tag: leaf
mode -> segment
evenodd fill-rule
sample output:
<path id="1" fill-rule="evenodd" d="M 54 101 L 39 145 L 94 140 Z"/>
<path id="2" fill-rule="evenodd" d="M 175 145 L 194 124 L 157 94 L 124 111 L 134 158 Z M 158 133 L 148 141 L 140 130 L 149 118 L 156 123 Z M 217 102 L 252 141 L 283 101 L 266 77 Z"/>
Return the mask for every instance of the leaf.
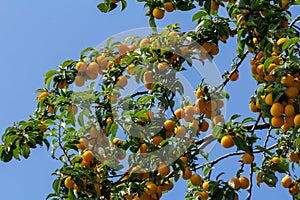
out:
<path id="1" fill-rule="evenodd" d="M 45 84 L 48 88 L 49 87 L 54 75 L 58 73 L 58 70 L 49 70 L 46 74 L 44 74 L 45 80 Z"/>
<path id="2" fill-rule="evenodd" d="M 68 198 L 71 200 L 75 200 L 76 198 L 74 194 L 74 190 L 73 189 L 69 189 L 68 194 Z"/>
<path id="3" fill-rule="evenodd" d="M 266 60 L 264 63 L 264 71 L 266 72 L 270 64 L 274 63 L 272 62 L 277 58 L 275 57 L 271 56 L 273 57 L 271 57 L 267 59 Z"/>
<path id="4" fill-rule="evenodd" d="M 234 142 L 238 149 L 242 150 L 250 154 L 251 153 L 249 148 L 246 143 L 242 138 L 238 137 L 233 137 Z"/>
<path id="5" fill-rule="evenodd" d="M 53 182 L 52 187 L 56 195 L 59 195 L 59 192 L 62 179 L 58 179 Z"/>
<path id="6" fill-rule="evenodd" d="M 193 4 L 189 4 L 185 2 L 178 2 L 176 5 L 177 9 L 181 10 L 182 11 L 188 11 L 195 8 L 195 5 Z"/>
<path id="7" fill-rule="evenodd" d="M 87 56 L 84 55 L 91 51 L 95 49 L 93 47 L 89 47 L 85 49 L 80 53 L 80 58 L 81 60 Z"/>
<path id="8" fill-rule="evenodd" d="M 48 195 L 47 194 L 46 200 L 50 199 L 49 198 L 53 197 L 57 197 L 57 195 L 53 193 L 52 193 Z M 52 198 L 52 199 L 53 199 L 54 198 Z"/>
<path id="9" fill-rule="evenodd" d="M 144 105 L 148 102 L 154 98 L 154 96 L 152 95 L 150 96 L 141 96 L 138 100 L 137 102 L 142 105 Z"/>
<path id="10" fill-rule="evenodd" d="M 122 11 L 127 7 L 127 3 L 126 0 L 122 0 L 121 3 L 121 11 Z"/>
<path id="11" fill-rule="evenodd" d="M 299 38 L 297 37 L 295 37 L 291 39 L 284 43 L 282 47 L 282 51 L 286 50 L 288 48 L 292 45 L 297 43 L 298 41 L 299 43 Z"/>
<path id="12" fill-rule="evenodd" d="M 13 150 L 13 156 L 16 160 L 20 160 L 19 153 L 18 149 L 19 150 L 18 148 L 17 148 Z"/>
<path id="13" fill-rule="evenodd" d="M 216 176 L 216 180 L 220 180 L 218 179 L 224 174 L 226 173 L 224 172 L 222 172 Z"/>
<path id="14" fill-rule="evenodd" d="M 152 15 L 149 19 L 149 26 L 154 30 L 152 31 L 157 32 L 155 20 L 153 16 Z"/>
<path id="15" fill-rule="evenodd" d="M 222 95 L 223 97 L 227 99 L 231 98 L 230 97 L 228 92 L 224 91 L 223 90 Z"/>
<path id="16" fill-rule="evenodd" d="M 108 132 L 109 133 L 111 134 L 111 142 L 115 137 L 118 129 L 118 125 L 115 123 L 111 123 L 110 125 L 109 123 Z"/>
<path id="17" fill-rule="evenodd" d="M 214 125 L 212 132 L 212 136 L 217 139 L 218 139 L 221 133 L 222 129 L 222 127 L 218 125 L 216 125 L 215 127 Z"/>
<path id="18" fill-rule="evenodd" d="M 207 16 L 207 12 L 203 11 L 199 11 L 193 15 L 192 20 L 193 22 L 197 20 L 203 18 L 201 17 Z"/>
<path id="19" fill-rule="evenodd" d="M 207 176 L 208 174 L 212 169 L 213 168 L 208 167 L 206 168 L 205 169 L 203 173 L 204 173 L 204 176 Z"/>
<path id="20" fill-rule="evenodd" d="M 116 39 L 114 38 L 116 37 L 112 36 L 108 38 L 106 42 L 106 46 L 108 47 L 113 39 Z"/>
<path id="21" fill-rule="evenodd" d="M 62 63 L 60 67 L 60 68 L 64 69 L 68 67 L 69 65 L 70 67 L 72 66 L 77 63 L 73 60 L 71 59 L 69 60 L 67 60 Z"/>
<path id="22" fill-rule="evenodd" d="M 29 157 L 30 153 L 30 148 L 29 148 L 25 146 L 24 145 L 21 149 L 21 152 L 20 152 L 22 156 L 26 159 Z"/>
<path id="23" fill-rule="evenodd" d="M 208 14 L 210 14 L 211 10 L 211 0 L 206 0 L 205 5 L 204 3 L 204 7 Z"/>
<path id="24" fill-rule="evenodd" d="M 2 150 L 1 155 L 1 160 L 4 162 L 8 162 L 12 160 L 13 155 L 11 151 Z"/>
<path id="25" fill-rule="evenodd" d="M 89 112 L 88 110 L 83 110 L 83 111 L 79 113 L 78 118 L 78 122 L 81 127 L 85 126 L 84 125 L 84 116 L 88 116 Z"/>
<path id="26" fill-rule="evenodd" d="M 273 155 L 273 153 L 267 149 L 261 146 L 257 145 L 256 147 L 255 145 L 255 148 L 268 154 L 271 156 Z"/>
<path id="27" fill-rule="evenodd" d="M 285 163 L 273 163 L 270 167 L 271 170 L 275 170 L 279 172 L 280 173 L 284 173 L 289 170 L 289 166 L 287 162 Z"/>
<path id="28" fill-rule="evenodd" d="M 235 114 L 231 116 L 229 120 L 230 121 L 232 122 L 233 121 L 241 116 L 242 115 L 236 114 Z"/>
<path id="29" fill-rule="evenodd" d="M 277 182 L 278 182 L 277 178 L 275 174 L 275 173 L 270 172 L 265 174 L 264 174 L 263 178 L 262 176 L 264 182 L 268 185 L 271 186 L 275 187 Z"/>
<path id="30" fill-rule="evenodd" d="M 48 140 L 47 139 L 43 139 L 43 141 L 47 148 L 48 151 L 50 147 L 50 144 Z"/>
<path id="31" fill-rule="evenodd" d="M 99 3 L 97 6 L 97 7 L 101 12 L 105 13 L 109 12 L 113 10 L 117 7 L 117 4 L 113 3 Z"/>
<path id="32" fill-rule="evenodd" d="M 184 88 L 181 82 L 180 81 L 176 81 L 175 85 L 173 86 L 175 87 L 177 92 L 181 95 L 185 94 L 184 93 Z"/>
<path id="33" fill-rule="evenodd" d="M 255 119 L 251 117 L 248 117 L 242 120 L 242 124 L 244 124 L 250 122 L 255 122 L 256 120 Z"/>

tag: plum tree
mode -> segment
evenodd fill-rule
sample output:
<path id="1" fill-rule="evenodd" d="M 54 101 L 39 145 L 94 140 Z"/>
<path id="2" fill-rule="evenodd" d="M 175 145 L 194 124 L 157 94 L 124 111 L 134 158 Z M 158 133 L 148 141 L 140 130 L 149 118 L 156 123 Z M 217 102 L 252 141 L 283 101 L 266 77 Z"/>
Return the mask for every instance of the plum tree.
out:
<path id="1" fill-rule="evenodd" d="M 21 121 L 6 129 L 2 137 L 3 143 L 0 147 L 0 159 L 5 162 L 22 157 L 29 158 L 31 149 L 39 145 L 49 147 L 52 142 L 52 158 L 58 158 L 64 165 L 55 171 L 56 178 L 53 183 L 53 192 L 46 199 L 147 199 L 152 200 L 159 199 L 172 189 L 174 185 L 180 178 L 187 180 L 189 188 L 185 199 L 238 199 L 238 192 L 247 192 L 247 199 L 251 199 L 254 182 L 253 177 L 255 173 L 257 185 L 264 183 L 271 187 L 276 187 L 280 174 L 285 176 L 280 181 L 294 199 L 300 199 L 300 179 L 293 169 L 299 168 L 300 136 L 300 75 L 299 28 L 296 23 L 300 20 L 300 16 L 295 17 L 289 8 L 299 5 L 299 1 L 287 0 L 252 1 L 187 0 L 139 0 L 148 8 L 146 14 L 153 32 L 144 38 L 132 36 L 120 41 L 114 41 L 110 37 L 102 49 L 88 48 L 83 50 L 78 60 L 66 60 L 56 69 L 48 71 L 45 75 L 45 87 L 37 90 L 37 108 L 28 121 Z M 236 56 L 230 68 L 222 74 L 223 81 L 216 86 L 209 85 L 205 79 L 200 80 L 194 91 L 195 102 L 185 98 L 178 104 L 175 100 L 176 94 L 184 95 L 184 86 L 175 75 L 193 69 L 196 60 L 202 63 L 213 60 L 223 50 L 218 47 L 220 43 L 226 44 L 229 36 L 237 40 Z M 227 84 L 234 84 L 241 76 L 239 68 L 249 55 L 252 76 L 257 83 L 257 87 L 249 101 L 250 110 L 258 114 L 256 118 L 236 114 L 226 119 L 223 112 L 224 100 L 230 96 L 223 90 Z M 173 24 L 160 31 L 156 27 L 155 20 L 162 19 L 171 12 L 196 10 L 192 19 L 198 23 L 194 31 L 180 31 L 179 25 Z M 217 164 L 228 158 L 238 156 L 236 163 L 241 162 L 241 167 L 236 169 L 229 179 L 221 178 L 226 169 L 218 169 Z M 220 145 L 234 151 L 212 160 L 203 149 L 215 139 Z M 100 12 L 108 13 L 120 5 L 123 11 L 127 6 L 126 0 L 105 0 L 97 5 Z M 142 85 L 143 91 L 131 92 L 129 96 L 121 93 L 133 82 Z M 223 17 L 219 12 L 220 8 L 227 12 L 228 17 Z M 205 162 L 199 162 L 199 155 L 203 155 Z M 263 131 L 266 135 L 258 136 L 257 131 Z M 254 158 L 259 155 L 263 157 L 262 161 Z M 276 142 L 270 143 L 269 138 L 274 138 Z M 210 128 L 211 134 L 203 136 Z M 123 164 L 126 160 L 128 164 L 127 169 Z M 157 103 L 158 111 L 153 109 Z"/>

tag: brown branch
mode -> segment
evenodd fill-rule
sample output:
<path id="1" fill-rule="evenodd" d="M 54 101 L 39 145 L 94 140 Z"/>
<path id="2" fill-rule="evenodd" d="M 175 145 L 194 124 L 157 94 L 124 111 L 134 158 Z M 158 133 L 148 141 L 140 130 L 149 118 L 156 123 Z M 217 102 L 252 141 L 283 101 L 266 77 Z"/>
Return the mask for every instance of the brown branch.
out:
<path id="1" fill-rule="evenodd" d="M 211 93 L 215 93 L 217 90 L 221 89 L 221 90 L 226 86 L 230 79 L 228 78 L 236 71 L 237 71 L 240 66 L 244 60 L 247 56 L 249 52 L 247 51 L 244 52 L 244 53 L 237 64 L 235 65 L 233 69 L 230 73 L 230 74 L 227 79 L 224 80 L 224 81 L 214 88 L 213 89 Z"/>
<path id="2" fill-rule="evenodd" d="M 130 98 L 132 98 L 136 96 L 141 95 L 147 94 L 150 92 L 148 91 L 143 91 L 141 92 L 137 92 L 131 95 L 130 94 Z"/>
<path id="3" fill-rule="evenodd" d="M 201 145 L 200 148 L 204 148 L 213 141 L 216 139 L 210 134 L 211 135 L 206 136 L 199 140 L 195 142 L 197 145 Z M 255 130 L 261 130 L 270 128 L 270 125 L 267 123 L 264 123 L 260 124 L 254 124 L 246 125 L 245 128 L 249 131 L 247 132 L 252 132 L 253 127 L 255 127 Z"/>
<path id="4" fill-rule="evenodd" d="M 253 167 L 254 167 L 253 163 L 251 163 L 250 168 L 250 172 L 249 177 L 250 175 L 249 180 L 249 187 L 247 191 L 248 191 L 247 200 L 250 200 L 252 195 L 253 180 L 253 170 L 254 172 Z"/>
<path id="5" fill-rule="evenodd" d="M 270 128 L 270 124 L 266 123 L 261 123 L 263 124 L 259 124 L 253 125 L 254 124 L 248 125 L 245 126 L 245 128 L 249 131 L 247 132 L 252 132 L 253 127 L 255 127 L 255 130 L 261 130 Z"/>
<path id="6" fill-rule="evenodd" d="M 63 153 L 66 157 L 70 164 L 70 165 L 74 165 L 73 164 L 66 151 L 62 144 L 61 137 L 61 120 L 59 124 L 58 135 L 58 142 L 59 146 L 63 152 Z"/>
<path id="7" fill-rule="evenodd" d="M 294 21 L 290 21 L 292 22 L 288 25 L 291 27 L 295 25 L 294 24 L 297 22 L 297 18 L 300 17 L 300 15 L 297 16 L 297 17 L 292 20 Z"/>
<path id="8" fill-rule="evenodd" d="M 170 104 L 171 100 L 169 99 L 167 95 L 166 94 L 167 103 L 168 101 L 172 114 L 176 120 L 176 117 L 174 109 Z"/>
<path id="9" fill-rule="evenodd" d="M 264 142 L 264 148 L 266 148 L 268 142 L 271 135 L 271 132 L 272 128 L 270 125 L 270 129 L 269 127 L 266 138 Z"/>
<path id="10" fill-rule="evenodd" d="M 239 152 L 234 152 L 226 154 L 212 161 L 207 162 L 202 165 L 197 167 L 196 169 L 199 169 L 205 166 L 210 165 L 214 165 L 226 158 L 239 155 L 242 155 L 246 152 L 242 151 L 237 151 Z M 262 153 L 264 151 L 262 150 L 254 150 L 253 153 L 254 154 Z M 276 147 L 277 144 L 273 144 L 273 145 L 267 148 L 267 150 L 270 150 Z"/>
<path id="11" fill-rule="evenodd" d="M 253 134 L 256 128 L 256 127 L 258 124 L 261 118 L 262 114 L 263 113 L 260 113 L 254 125 L 253 124 L 251 131 L 250 129 L 251 134 Z"/>

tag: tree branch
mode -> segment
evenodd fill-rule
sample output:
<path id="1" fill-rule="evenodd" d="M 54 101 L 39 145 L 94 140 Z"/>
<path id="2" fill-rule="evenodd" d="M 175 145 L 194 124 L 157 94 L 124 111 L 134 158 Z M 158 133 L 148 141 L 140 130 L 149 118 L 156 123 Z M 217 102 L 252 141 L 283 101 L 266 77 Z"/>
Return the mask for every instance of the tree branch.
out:
<path id="1" fill-rule="evenodd" d="M 236 71 L 237 71 L 240 66 L 244 60 L 247 56 L 249 52 L 247 51 L 244 52 L 244 53 L 237 64 L 235 65 L 233 69 L 230 73 L 229 77 L 223 81 L 223 82 L 218 85 L 214 88 L 213 89 L 211 93 L 213 93 L 220 89 L 222 90 L 226 85 L 229 81 L 230 79 L 228 78 Z"/>
<path id="2" fill-rule="evenodd" d="M 268 141 L 271 135 L 271 132 L 272 128 L 270 125 L 270 129 L 269 127 L 266 138 L 264 142 L 264 148 L 266 148 Z"/>
<path id="3" fill-rule="evenodd" d="M 297 16 L 297 17 L 292 20 L 294 21 L 290 21 L 292 22 L 288 25 L 291 27 L 294 26 L 294 25 L 297 21 L 298 17 L 300 17 L 300 15 Z"/>
<path id="4" fill-rule="evenodd" d="M 249 176 L 250 174 L 249 181 L 249 187 L 247 191 L 248 191 L 247 200 L 251 200 L 252 193 L 253 181 L 253 166 L 254 168 L 253 163 L 251 163 L 250 168 L 250 172 Z"/>
<path id="5" fill-rule="evenodd" d="M 60 121 L 59 125 L 58 129 L 59 127 L 58 132 L 58 142 L 59 146 L 63 152 L 63 153 L 66 157 L 68 161 L 70 164 L 70 165 L 74 165 L 73 164 L 71 161 L 71 160 L 68 155 L 66 151 L 65 150 L 65 149 L 62 144 L 61 137 L 62 137 L 61 134 L 61 121 Z"/>
<path id="6" fill-rule="evenodd" d="M 196 169 L 199 169 L 203 167 L 208 165 L 212 165 L 216 164 L 226 158 L 239 155 L 242 155 L 246 152 L 242 151 L 237 151 L 239 152 L 234 152 L 226 154 L 212 161 L 207 162 L 202 165 L 197 167 Z M 260 150 L 254 150 L 253 153 L 254 154 L 262 153 L 264 151 Z M 277 144 L 274 144 L 266 149 L 270 150 L 276 147 Z"/>

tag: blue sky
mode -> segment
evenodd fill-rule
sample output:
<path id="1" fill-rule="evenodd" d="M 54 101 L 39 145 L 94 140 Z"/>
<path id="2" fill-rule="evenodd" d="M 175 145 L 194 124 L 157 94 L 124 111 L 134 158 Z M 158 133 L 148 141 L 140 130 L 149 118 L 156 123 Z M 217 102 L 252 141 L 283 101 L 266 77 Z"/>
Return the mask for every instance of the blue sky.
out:
<path id="1" fill-rule="evenodd" d="M 1 68 L 0 89 L 2 93 L 0 103 L 0 132 L 3 133 L 6 127 L 11 126 L 15 121 L 24 120 L 34 111 L 36 103 L 33 99 L 37 96 L 33 92 L 38 88 L 43 87 L 43 75 L 47 70 L 52 69 L 67 59 L 78 59 L 81 50 L 89 46 L 95 46 L 110 36 L 134 28 L 148 27 L 148 18 L 143 15 L 146 11 L 141 3 L 129 3 L 129 7 L 123 12 L 114 11 L 106 15 L 99 12 L 96 7 L 98 1 L 60 0 L 44 1 L 32 0 L 28 1 L 2 0 L 0 4 L 0 52 Z M 16 200 L 38 200 L 45 199 L 46 195 L 52 191 L 51 185 L 53 178 L 51 174 L 55 169 L 60 167 L 60 163 L 51 159 L 50 153 L 43 148 L 34 149 L 29 160 L 15 161 L 5 164 L 0 162 L 0 183 L 1 199 Z M 240 79 L 236 84 L 232 84 L 227 87 L 227 91 L 231 92 L 231 97 L 226 108 L 228 116 L 233 113 L 251 114 L 248 110 L 249 99 L 256 85 L 250 76 L 250 66 L 243 66 L 240 71 Z M 192 14 L 178 11 L 171 14 L 167 14 L 163 22 L 158 22 L 159 26 L 175 23 L 180 23 L 183 30 L 191 30 L 195 25 L 191 22 Z M 289 199 L 288 192 L 280 187 L 273 189 L 264 186 L 258 191 L 255 186 L 255 194 L 253 199 L 271 198 L 276 199 Z M 215 60 L 220 70 L 228 69 L 235 51 L 234 42 L 231 38 L 230 43 Z M 181 181 L 179 185 L 163 199 L 184 199 L 185 183 Z M 227 152 L 216 145 L 212 154 Z M 231 168 L 230 162 L 218 165 L 225 169 Z"/>

